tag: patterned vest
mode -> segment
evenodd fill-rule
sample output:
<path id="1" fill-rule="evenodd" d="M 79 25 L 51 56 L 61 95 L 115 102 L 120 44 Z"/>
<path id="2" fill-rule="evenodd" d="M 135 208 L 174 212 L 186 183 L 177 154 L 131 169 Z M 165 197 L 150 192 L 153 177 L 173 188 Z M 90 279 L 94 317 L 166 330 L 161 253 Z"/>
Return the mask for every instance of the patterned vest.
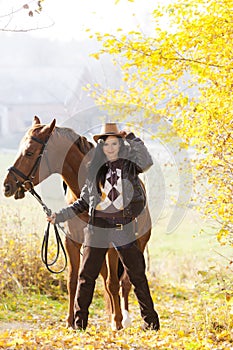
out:
<path id="1" fill-rule="evenodd" d="M 108 171 L 106 175 L 106 178 L 104 186 L 100 185 L 101 193 L 101 200 L 98 204 L 96 208 L 96 210 L 108 212 L 114 212 L 123 210 L 123 196 L 122 192 L 121 161 L 117 160 L 113 162 L 108 162 L 109 167 Z"/>

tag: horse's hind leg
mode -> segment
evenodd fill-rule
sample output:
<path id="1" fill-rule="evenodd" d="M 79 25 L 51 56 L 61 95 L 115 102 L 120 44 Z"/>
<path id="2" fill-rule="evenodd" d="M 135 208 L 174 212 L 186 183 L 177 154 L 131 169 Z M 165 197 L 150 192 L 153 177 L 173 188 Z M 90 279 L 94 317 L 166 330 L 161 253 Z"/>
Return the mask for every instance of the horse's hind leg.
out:
<path id="1" fill-rule="evenodd" d="M 129 313 L 129 295 L 131 288 L 132 285 L 129 279 L 128 275 L 125 270 L 121 278 L 121 282 L 122 304 L 122 313 L 123 317 L 122 324 L 125 329 L 131 325 L 131 319 Z"/>
<path id="2" fill-rule="evenodd" d="M 122 315 L 120 303 L 120 298 L 119 293 L 120 285 L 118 275 L 118 255 L 115 249 L 114 248 L 110 248 L 106 256 L 108 275 L 107 280 L 106 282 L 109 293 L 110 293 L 112 309 L 112 329 L 115 330 L 119 330 L 123 328 L 122 323 Z"/>
<path id="3" fill-rule="evenodd" d="M 100 275 L 102 276 L 104 285 L 104 291 L 105 307 L 108 314 L 109 314 L 109 318 L 108 322 L 110 321 L 111 323 L 112 312 L 113 308 L 111 295 L 108 289 L 107 282 L 108 272 L 107 268 L 106 259 L 105 259 L 101 268 Z"/>
<path id="4" fill-rule="evenodd" d="M 66 322 L 67 327 L 73 327 L 74 319 L 74 304 L 77 286 L 78 281 L 78 277 L 80 262 L 80 254 L 81 244 L 74 242 L 68 238 L 66 236 L 65 242 L 66 250 L 68 258 L 68 269 L 67 284 L 69 304 L 68 305 L 68 313 L 67 317 Z"/>

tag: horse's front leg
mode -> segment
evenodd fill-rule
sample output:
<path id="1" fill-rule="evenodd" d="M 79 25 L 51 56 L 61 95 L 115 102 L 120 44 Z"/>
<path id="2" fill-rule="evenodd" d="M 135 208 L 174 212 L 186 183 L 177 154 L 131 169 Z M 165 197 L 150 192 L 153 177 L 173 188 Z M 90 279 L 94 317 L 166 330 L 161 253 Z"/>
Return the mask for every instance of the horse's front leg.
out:
<path id="1" fill-rule="evenodd" d="M 123 328 L 122 323 L 123 316 L 122 315 L 120 304 L 120 298 L 119 293 L 120 285 L 118 275 L 118 255 L 115 249 L 114 248 L 110 248 L 107 253 L 106 258 L 108 274 L 106 283 L 107 285 L 108 290 L 110 294 L 112 310 L 112 320 L 111 325 L 113 330 L 119 330 Z"/>
<path id="2" fill-rule="evenodd" d="M 65 243 L 66 250 L 68 259 L 68 274 L 67 279 L 68 301 L 68 312 L 66 322 L 66 326 L 69 327 L 73 327 L 74 319 L 74 305 L 77 286 L 78 281 L 78 277 L 80 262 L 80 254 L 81 244 L 75 242 L 70 239 L 66 236 Z"/>

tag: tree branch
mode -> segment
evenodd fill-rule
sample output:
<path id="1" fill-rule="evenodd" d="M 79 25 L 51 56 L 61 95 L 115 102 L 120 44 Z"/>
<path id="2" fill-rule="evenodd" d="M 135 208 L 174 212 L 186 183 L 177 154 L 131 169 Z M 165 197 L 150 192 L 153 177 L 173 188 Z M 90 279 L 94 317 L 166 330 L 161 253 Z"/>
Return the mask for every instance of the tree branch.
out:
<path id="1" fill-rule="evenodd" d="M 28 2 L 29 3 L 24 5 L 19 8 L 14 10 L 13 11 L 13 8 L 11 12 L 0 16 L 0 18 L 3 18 L 11 16 L 21 11 L 29 8 L 29 5 L 27 5 L 32 3 L 36 1 L 37 0 L 32 0 Z"/>
<path id="2" fill-rule="evenodd" d="M 31 17 L 33 16 L 34 12 L 38 13 L 39 15 L 42 10 L 42 8 L 41 4 L 42 0 L 40 1 L 34 0 L 30 0 L 22 6 L 16 9 L 11 8 L 13 9 L 10 12 L 0 16 L 0 19 L 7 18 L 9 18 L 8 22 L 5 24 L 1 24 L 3 25 L 2 29 L 0 26 L 0 31 L 5 32 L 25 32 L 38 30 L 45 29 L 52 27 L 54 25 L 54 21 L 52 21 L 52 23 L 46 26 L 32 28 L 24 29 L 23 28 L 19 29 L 15 28 L 16 29 L 11 29 L 10 30 L 9 25 L 12 21 L 14 17 L 14 15 L 22 11 L 29 10 L 30 8 L 29 4 L 30 5 L 35 3 L 37 7 L 37 9 L 30 10 L 27 15 Z"/>
<path id="3" fill-rule="evenodd" d="M 46 29 L 51 27 L 56 23 L 52 22 L 50 25 L 46 26 L 38 27 L 34 28 L 22 29 L 14 29 L 0 28 L 0 31 L 7 32 L 25 32 L 39 30 Z"/>

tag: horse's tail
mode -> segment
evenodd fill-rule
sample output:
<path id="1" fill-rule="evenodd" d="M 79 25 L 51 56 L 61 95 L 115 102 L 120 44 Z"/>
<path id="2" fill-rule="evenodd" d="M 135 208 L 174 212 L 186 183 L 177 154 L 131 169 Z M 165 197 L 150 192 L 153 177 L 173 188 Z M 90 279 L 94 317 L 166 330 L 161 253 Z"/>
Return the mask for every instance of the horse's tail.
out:
<path id="1" fill-rule="evenodd" d="M 68 187 L 65 181 L 63 181 L 63 188 L 65 196 L 67 192 L 67 187 Z"/>

